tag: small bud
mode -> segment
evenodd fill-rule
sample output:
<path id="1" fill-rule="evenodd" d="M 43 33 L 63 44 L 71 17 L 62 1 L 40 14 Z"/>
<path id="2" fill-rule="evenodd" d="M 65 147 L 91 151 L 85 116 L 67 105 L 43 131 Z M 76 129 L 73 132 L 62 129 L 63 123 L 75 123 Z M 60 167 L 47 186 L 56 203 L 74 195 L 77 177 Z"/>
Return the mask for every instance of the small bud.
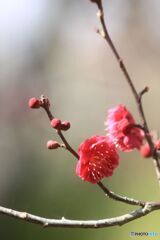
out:
<path id="1" fill-rule="evenodd" d="M 106 35 L 104 31 L 102 30 L 100 30 L 100 34 L 104 39 L 106 36 Z"/>
<path id="2" fill-rule="evenodd" d="M 66 121 L 65 121 L 61 123 L 61 130 L 67 131 L 70 127 L 70 122 Z"/>
<path id="3" fill-rule="evenodd" d="M 30 98 L 28 102 L 28 105 L 30 108 L 37 109 L 41 107 L 41 101 L 38 99 L 34 97 L 32 98 Z"/>
<path id="4" fill-rule="evenodd" d="M 50 106 L 50 102 L 48 98 L 47 98 L 43 95 L 41 95 L 40 100 L 41 98 L 42 106 L 42 107 L 47 108 L 51 107 Z"/>
<path id="5" fill-rule="evenodd" d="M 46 145 L 48 149 L 56 149 L 60 147 L 60 145 L 57 141 L 49 140 Z"/>
<path id="6" fill-rule="evenodd" d="M 160 150 L 160 139 L 158 139 L 155 144 L 155 146 L 156 150 Z"/>
<path id="7" fill-rule="evenodd" d="M 53 119 L 52 119 L 50 123 L 52 128 L 54 128 L 58 130 L 62 129 L 61 128 L 61 120 L 55 118 Z"/>
<path id="8" fill-rule="evenodd" d="M 96 16 L 100 19 L 103 15 L 102 11 L 98 10 L 96 15 L 98 15 Z"/>
<path id="9" fill-rule="evenodd" d="M 145 158 L 147 158 L 151 156 L 151 152 L 150 147 L 148 143 L 145 144 L 145 145 L 141 147 L 140 152 L 141 155 Z"/>

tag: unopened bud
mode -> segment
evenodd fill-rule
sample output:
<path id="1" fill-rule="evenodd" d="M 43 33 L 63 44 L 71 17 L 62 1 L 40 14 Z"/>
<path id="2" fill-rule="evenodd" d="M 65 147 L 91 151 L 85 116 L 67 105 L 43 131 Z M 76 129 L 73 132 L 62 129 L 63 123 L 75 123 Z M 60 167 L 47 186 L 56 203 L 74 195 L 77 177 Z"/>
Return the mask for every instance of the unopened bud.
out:
<path id="1" fill-rule="evenodd" d="M 140 152 L 141 155 L 145 158 L 147 158 L 151 156 L 151 151 L 150 147 L 148 143 L 145 144 L 145 145 L 141 147 Z"/>
<path id="2" fill-rule="evenodd" d="M 96 15 L 97 15 L 98 18 L 100 18 L 104 15 L 103 14 L 101 10 L 98 10 Z"/>
<path id="3" fill-rule="evenodd" d="M 61 130 L 67 131 L 70 127 L 70 122 L 66 121 L 65 121 L 61 123 Z"/>
<path id="4" fill-rule="evenodd" d="M 60 147 L 60 144 L 56 141 L 50 140 L 46 143 L 48 144 L 46 145 L 48 149 L 56 149 Z"/>
<path id="5" fill-rule="evenodd" d="M 155 144 L 155 146 L 156 150 L 160 150 L 160 139 L 158 139 Z"/>
<path id="6" fill-rule="evenodd" d="M 43 95 L 41 95 L 40 100 L 41 98 L 42 106 L 42 107 L 47 108 L 51 107 L 50 106 L 50 102 L 48 98 L 47 98 Z"/>
<path id="7" fill-rule="evenodd" d="M 55 119 L 52 119 L 50 123 L 52 128 L 54 128 L 58 130 L 62 129 L 61 128 L 61 120 L 59 119 L 53 118 Z"/>
<path id="8" fill-rule="evenodd" d="M 34 97 L 32 98 L 30 98 L 28 102 L 28 105 L 30 108 L 37 109 L 41 107 L 41 101 L 38 99 Z"/>

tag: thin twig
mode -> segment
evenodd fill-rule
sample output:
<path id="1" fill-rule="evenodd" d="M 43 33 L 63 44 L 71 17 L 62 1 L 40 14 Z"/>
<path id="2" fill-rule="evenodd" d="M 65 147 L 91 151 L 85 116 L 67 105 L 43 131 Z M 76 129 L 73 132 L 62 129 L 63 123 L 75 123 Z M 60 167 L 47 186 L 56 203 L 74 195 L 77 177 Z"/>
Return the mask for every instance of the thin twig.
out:
<path id="1" fill-rule="evenodd" d="M 107 28 L 106 25 L 104 17 L 104 12 L 103 7 L 102 0 L 95 0 L 91 2 L 93 2 L 97 4 L 98 8 L 97 16 L 99 19 L 102 27 L 102 31 L 98 30 L 97 32 L 105 39 L 107 43 L 110 47 L 120 67 L 120 68 L 124 75 L 126 80 L 128 83 L 136 101 L 140 116 L 142 120 L 143 124 L 144 131 L 146 139 L 150 147 L 157 176 L 159 183 L 160 185 L 160 163 L 155 149 L 154 144 L 150 135 L 150 133 L 146 119 L 143 108 L 142 103 L 142 95 L 148 91 L 148 88 L 146 88 L 139 93 L 137 91 L 129 74 L 125 65 L 116 48 L 110 36 Z"/>
<path id="2" fill-rule="evenodd" d="M 0 206 L 0 214 L 1 214 L 21 220 L 32 223 L 41 225 L 44 227 L 57 227 L 78 228 L 101 228 L 115 226 L 120 226 L 139 218 L 140 218 L 156 210 L 160 210 L 160 203 L 157 203 L 147 202 L 144 207 L 126 214 L 112 218 L 109 218 L 97 220 L 72 220 L 62 217 L 62 219 L 51 219 L 31 214 L 26 212 L 22 212 Z"/>
<path id="3" fill-rule="evenodd" d="M 142 96 L 149 91 L 149 87 L 147 85 L 139 94 L 139 98 L 142 99 Z"/>
<path id="4" fill-rule="evenodd" d="M 64 144 L 66 149 L 75 157 L 78 159 L 79 159 L 79 155 L 78 154 L 70 145 L 64 136 L 62 132 L 63 131 L 58 130 L 60 131 L 57 131 L 57 132 Z"/>
<path id="5" fill-rule="evenodd" d="M 100 182 L 96 184 L 98 184 L 98 185 L 104 192 L 108 197 L 117 201 L 123 202 L 131 205 L 136 205 L 144 207 L 146 203 L 144 201 L 136 200 L 132 198 L 127 198 L 129 197 L 119 195 L 111 191 L 105 186 L 104 186 L 102 182 Z"/>

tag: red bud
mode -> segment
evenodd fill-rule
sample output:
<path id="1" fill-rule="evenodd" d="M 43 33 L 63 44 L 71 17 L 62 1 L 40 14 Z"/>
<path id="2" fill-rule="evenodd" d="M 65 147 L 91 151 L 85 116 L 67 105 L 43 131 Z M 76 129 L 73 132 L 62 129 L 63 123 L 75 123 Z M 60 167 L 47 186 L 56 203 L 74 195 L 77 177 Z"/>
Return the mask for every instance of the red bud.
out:
<path id="1" fill-rule="evenodd" d="M 64 130 L 65 131 L 69 129 L 70 127 L 70 122 L 66 121 L 65 121 L 61 123 L 61 130 Z"/>
<path id="2" fill-rule="evenodd" d="M 54 118 L 56 119 L 52 119 L 50 123 L 52 128 L 54 128 L 58 130 L 62 129 L 61 128 L 61 120 Z"/>
<path id="3" fill-rule="evenodd" d="M 30 98 L 28 102 L 28 106 L 31 108 L 36 109 L 40 108 L 41 104 L 41 101 L 38 99 L 34 97 L 32 98 Z"/>
<path id="4" fill-rule="evenodd" d="M 50 140 L 46 143 L 48 144 L 46 145 L 48 149 L 56 149 L 60 147 L 60 144 L 56 141 Z"/>
<path id="5" fill-rule="evenodd" d="M 155 144 L 155 146 L 156 150 L 160 150 L 160 139 L 158 139 Z"/>
<path id="6" fill-rule="evenodd" d="M 145 158 L 150 157 L 151 156 L 151 152 L 150 147 L 148 143 L 145 144 L 145 145 L 141 147 L 140 152 L 141 155 Z"/>

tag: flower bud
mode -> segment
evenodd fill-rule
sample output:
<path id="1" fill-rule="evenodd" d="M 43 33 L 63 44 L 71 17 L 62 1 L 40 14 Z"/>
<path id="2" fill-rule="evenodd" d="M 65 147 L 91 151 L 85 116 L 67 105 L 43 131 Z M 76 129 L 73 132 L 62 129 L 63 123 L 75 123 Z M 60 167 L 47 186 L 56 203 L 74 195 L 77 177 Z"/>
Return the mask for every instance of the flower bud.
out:
<path id="1" fill-rule="evenodd" d="M 70 127 L 70 122 L 66 121 L 65 121 L 61 123 L 61 130 L 67 131 Z"/>
<path id="2" fill-rule="evenodd" d="M 40 99 L 42 103 L 42 107 L 45 108 L 49 109 L 50 105 L 50 102 L 48 98 L 47 98 L 43 95 L 41 95 Z"/>
<path id="3" fill-rule="evenodd" d="M 160 150 L 160 139 L 158 139 L 155 144 L 155 146 L 156 150 Z"/>
<path id="4" fill-rule="evenodd" d="M 37 109 L 41 107 L 41 101 L 38 99 L 34 97 L 32 98 L 30 98 L 28 102 L 28 105 L 30 108 Z"/>
<path id="5" fill-rule="evenodd" d="M 150 147 L 148 143 L 145 144 L 145 145 L 141 147 L 140 152 L 141 156 L 144 156 L 142 157 L 147 158 L 151 156 L 151 152 Z"/>
<path id="6" fill-rule="evenodd" d="M 52 119 L 50 123 L 52 128 L 54 128 L 58 130 L 62 129 L 61 128 L 61 120 L 55 118 L 53 119 Z"/>
<path id="7" fill-rule="evenodd" d="M 56 141 L 50 140 L 46 143 L 48 144 L 46 145 L 48 149 L 56 149 L 60 147 L 60 144 Z"/>

